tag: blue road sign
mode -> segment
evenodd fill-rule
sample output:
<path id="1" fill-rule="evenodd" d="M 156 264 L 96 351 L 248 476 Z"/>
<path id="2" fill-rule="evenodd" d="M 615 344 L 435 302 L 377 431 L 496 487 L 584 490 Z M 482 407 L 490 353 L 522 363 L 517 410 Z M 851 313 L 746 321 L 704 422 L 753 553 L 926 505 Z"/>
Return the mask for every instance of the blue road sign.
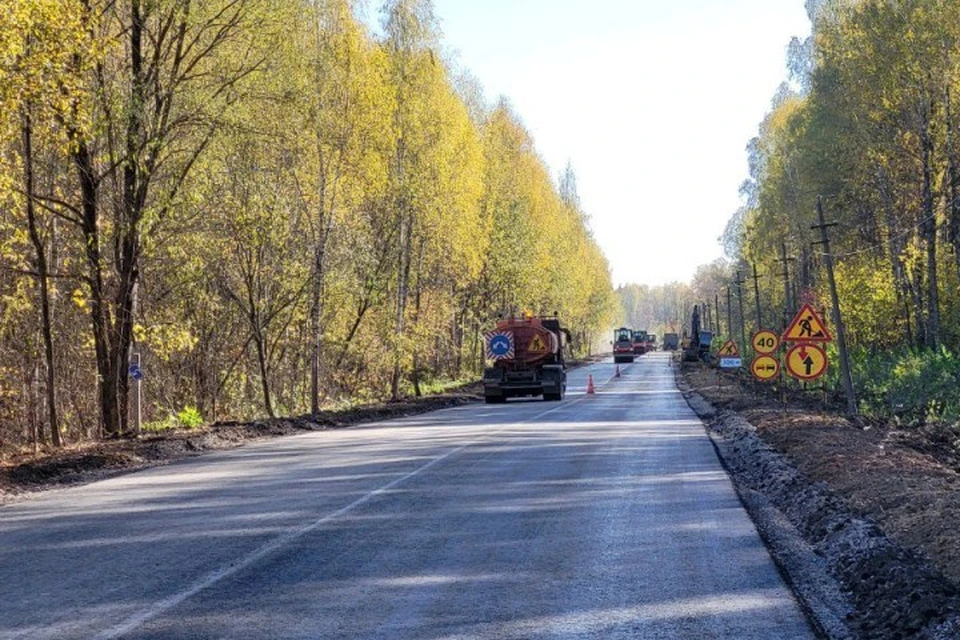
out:
<path id="1" fill-rule="evenodd" d="M 129 367 L 129 376 L 136 381 L 140 381 L 144 379 L 144 373 L 137 364 L 131 364 Z"/>
<path id="2" fill-rule="evenodd" d="M 509 337 L 502 334 L 492 337 L 490 344 L 490 351 L 496 356 L 502 357 L 506 355 L 510 352 L 512 345 Z"/>
<path id="3" fill-rule="evenodd" d="M 506 331 L 493 331 L 485 334 L 486 350 L 486 355 L 488 359 L 498 360 L 511 359 L 514 355 L 514 342 L 512 332 Z"/>

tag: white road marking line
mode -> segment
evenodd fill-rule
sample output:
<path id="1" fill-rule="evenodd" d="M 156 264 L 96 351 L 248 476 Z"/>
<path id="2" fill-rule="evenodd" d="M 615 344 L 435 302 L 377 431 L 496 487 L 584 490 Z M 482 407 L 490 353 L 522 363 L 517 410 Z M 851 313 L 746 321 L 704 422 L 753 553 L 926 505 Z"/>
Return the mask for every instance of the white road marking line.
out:
<path id="1" fill-rule="evenodd" d="M 480 438 L 450 450 L 416 469 L 372 491 L 343 507 L 299 528 L 277 537 L 244 556 L 239 560 L 214 571 L 208 574 L 185 589 L 164 599 L 95 636 L 99 640 L 111 640 L 130 633 L 152 619 L 168 611 L 217 583 L 249 567 L 275 551 L 331 521 L 349 512 L 426 471 L 444 460 L 505 430 L 531 422 L 562 409 L 567 408 L 582 401 L 588 396 L 583 396 L 574 400 L 566 402 L 526 419 L 499 428 Z"/>

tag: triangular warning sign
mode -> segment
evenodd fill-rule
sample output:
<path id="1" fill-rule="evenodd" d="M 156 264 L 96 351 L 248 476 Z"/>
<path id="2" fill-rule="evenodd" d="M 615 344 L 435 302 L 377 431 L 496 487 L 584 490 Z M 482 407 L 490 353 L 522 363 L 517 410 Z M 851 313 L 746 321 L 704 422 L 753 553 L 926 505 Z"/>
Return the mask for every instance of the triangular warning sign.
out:
<path id="1" fill-rule="evenodd" d="M 528 346 L 528 351 L 534 353 L 544 352 L 547 351 L 547 346 L 539 335 L 535 335 Z"/>
<path id="2" fill-rule="evenodd" d="M 793 342 L 831 342 L 833 338 L 819 314 L 808 304 L 804 304 L 782 336 L 782 341 Z"/>
<path id="3" fill-rule="evenodd" d="M 718 356 L 723 357 L 739 357 L 739 350 L 737 344 L 732 340 L 727 340 L 723 345 L 718 352 Z"/>

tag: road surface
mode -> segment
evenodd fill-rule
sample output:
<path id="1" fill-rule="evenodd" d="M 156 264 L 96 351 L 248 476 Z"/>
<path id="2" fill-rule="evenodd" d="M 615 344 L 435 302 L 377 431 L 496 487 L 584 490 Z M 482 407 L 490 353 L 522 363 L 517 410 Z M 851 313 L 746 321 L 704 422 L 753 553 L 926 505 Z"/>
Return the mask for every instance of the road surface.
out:
<path id="1" fill-rule="evenodd" d="M 702 426 L 677 391 L 666 355 L 653 353 L 627 366 L 618 380 L 609 362 L 572 372 L 569 397 L 562 403 L 517 400 L 503 405 L 471 405 L 379 425 L 287 437 L 52 493 L 0 511 L 0 638 L 375 638 L 379 639 L 556 638 L 813 638 L 792 593 L 786 588 L 719 463 Z M 593 374 L 599 394 L 584 396 L 586 375 Z"/>

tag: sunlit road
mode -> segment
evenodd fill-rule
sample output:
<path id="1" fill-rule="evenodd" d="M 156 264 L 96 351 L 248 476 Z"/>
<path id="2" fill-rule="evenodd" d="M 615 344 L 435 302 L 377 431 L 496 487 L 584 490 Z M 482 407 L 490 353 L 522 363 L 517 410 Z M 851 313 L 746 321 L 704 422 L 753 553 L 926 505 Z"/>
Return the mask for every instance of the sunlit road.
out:
<path id="1" fill-rule="evenodd" d="M 504 405 L 473 405 L 380 425 L 279 439 L 51 494 L 0 511 L 0 637 L 49 638 L 378 638 L 387 639 L 522 638 L 803 638 L 814 637 L 739 502 L 701 426 L 676 389 L 666 355 L 654 354 L 624 367 L 624 376 L 614 380 L 612 363 L 572 372 L 570 396 L 562 403 L 512 401 Z M 588 370 L 600 386 L 597 396 L 582 395 Z"/>

